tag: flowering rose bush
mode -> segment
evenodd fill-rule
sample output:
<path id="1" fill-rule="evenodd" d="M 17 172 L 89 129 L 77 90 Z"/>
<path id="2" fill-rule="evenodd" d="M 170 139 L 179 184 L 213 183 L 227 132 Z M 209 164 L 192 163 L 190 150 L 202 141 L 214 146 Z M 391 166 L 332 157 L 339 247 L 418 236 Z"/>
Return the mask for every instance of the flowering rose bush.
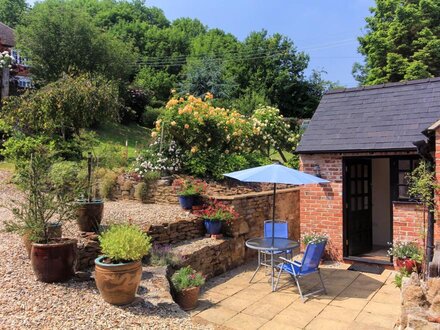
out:
<path id="1" fill-rule="evenodd" d="M 8 51 L 3 51 L 5 52 L 0 53 L 0 69 L 7 68 L 11 68 L 12 65 L 11 65 L 14 59 L 11 56 Z"/>
<path id="2" fill-rule="evenodd" d="M 212 177 L 216 179 L 222 179 L 224 173 L 270 163 L 269 154 L 270 147 L 279 150 L 293 150 L 300 136 L 290 131 L 290 125 L 285 122 L 278 109 L 269 107 L 258 108 L 251 117 L 246 117 L 237 111 L 213 106 L 213 95 L 208 93 L 203 99 L 190 95 L 186 97 L 174 97 L 168 102 L 157 121 L 151 135 L 154 140 L 149 151 L 138 158 L 136 168 L 142 172 L 153 170 L 157 171 L 178 172 L 182 171 L 197 176 Z"/>

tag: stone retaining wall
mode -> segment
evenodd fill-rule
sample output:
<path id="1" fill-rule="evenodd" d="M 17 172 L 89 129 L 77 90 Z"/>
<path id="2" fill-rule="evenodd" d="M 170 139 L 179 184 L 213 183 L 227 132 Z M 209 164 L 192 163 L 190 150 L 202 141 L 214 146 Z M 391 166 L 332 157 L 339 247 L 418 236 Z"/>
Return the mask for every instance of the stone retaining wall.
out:
<path id="1" fill-rule="evenodd" d="M 425 282 L 421 281 L 416 273 L 413 273 L 409 279 L 404 280 L 402 287 L 401 298 L 401 314 L 398 323 L 398 329 L 440 329 L 440 278 L 432 278 Z"/>
<path id="2" fill-rule="evenodd" d="M 82 232 L 78 240 L 77 249 L 77 261 L 76 270 L 81 271 L 93 266 L 94 266 L 94 260 L 99 256 L 101 252 L 97 234 L 92 232 Z"/>

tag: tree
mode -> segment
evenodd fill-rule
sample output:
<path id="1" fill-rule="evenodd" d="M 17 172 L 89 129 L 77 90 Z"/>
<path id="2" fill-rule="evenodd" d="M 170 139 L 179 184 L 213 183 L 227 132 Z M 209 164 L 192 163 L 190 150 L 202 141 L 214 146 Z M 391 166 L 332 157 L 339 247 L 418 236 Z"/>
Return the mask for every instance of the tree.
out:
<path id="1" fill-rule="evenodd" d="M 14 28 L 20 23 L 23 16 L 28 8 L 26 0 L 0 0 L 0 22 L 5 24 L 12 28 Z"/>
<path id="2" fill-rule="evenodd" d="M 129 43 L 125 43 L 109 34 L 101 31 L 93 24 L 89 15 L 83 10 L 77 8 L 70 2 L 59 0 L 48 0 L 41 3 L 36 3 L 24 20 L 23 25 L 18 27 L 18 46 L 29 59 L 32 73 L 36 82 L 42 84 L 57 80 L 64 73 L 75 70 L 100 73 L 111 79 L 124 81 L 129 78 L 134 67 L 135 56 Z"/>
<path id="3" fill-rule="evenodd" d="M 436 0 L 376 0 L 376 7 L 371 9 L 372 16 L 366 18 L 366 24 L 367 33 L 358 39 L 360 43 L 359 52 L 365 56 L 366 63 L 363 68 L 358 62 L 354 68 L 354 76 L 360 83 L 369 85 L 381 83 L 440 76 L 440 59 L 438 55 L 440 51 L 440 3 Z"/>

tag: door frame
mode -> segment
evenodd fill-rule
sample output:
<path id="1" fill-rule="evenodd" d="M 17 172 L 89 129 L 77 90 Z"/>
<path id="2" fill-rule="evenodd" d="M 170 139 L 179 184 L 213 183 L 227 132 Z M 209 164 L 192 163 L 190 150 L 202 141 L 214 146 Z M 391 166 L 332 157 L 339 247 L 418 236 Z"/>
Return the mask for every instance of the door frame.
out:
<path id="1" fill-rule="evenodd" d="M 390 201 L 389 207 L 390 217 L 390 233 L 389 242 L 393 244 L 393 199 L 394 185 L 395 185 L 393 173 L 393 160 L 400 156 L 389 155 L 391 156 L 342 156 L 342 197 L 343 219 L 343 258 L 349 258 L 351 257 L 348 252 L 348 210 L 346 204 L 348 201 L 347 190 L 346 183 L 347 185 L 346 165 L 348 161 L 355 159 L 368 159 L 372 160 L 376 158 L 387 158 L 389 161 L 389 167 Z M 392 256 L 390 256 L 390 263 L 394 262 Z M 372 204 L 372 209 L 374 207 Z M 371 178 L 372 181 L 372 175 Z M 372 191 L 373 194 L 373 188 Z"/>

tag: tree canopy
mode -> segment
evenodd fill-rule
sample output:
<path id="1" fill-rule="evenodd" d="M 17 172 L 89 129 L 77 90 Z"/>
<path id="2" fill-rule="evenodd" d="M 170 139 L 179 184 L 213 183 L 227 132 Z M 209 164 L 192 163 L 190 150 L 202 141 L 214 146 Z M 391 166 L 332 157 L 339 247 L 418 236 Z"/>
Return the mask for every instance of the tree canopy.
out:
<path id="1" fill-rule="evenodd" d="M 440 2 L 436 0 L 376 0 L 376 6 L 370 10 L 372 15 L 366 19 L 367 34 L 359 38 L 360 45 L 359 50 L 365 57 L 366 62 L 364 67 L 356 63 L 353 69 L 353 75 L 360 83 L 368 85 L 431 77 L 440 75 L 440 28 Z"/>
<path id="2" fill-rule="evenodd" d="M 28 8 L 27 5 L 26 0 L 0 0 L 0 22 L 5 24 L 12 28 L 14 28 L 20 23 L 23 16 Z"/>
<path id="3" fill-rule="evenodd" d="M 279 107 L 283 115 L 304 118 L 312 115 L 323 93 L 329 85 L 321 77 L 321 72 L 315 72 L 307 77 L 306 72 L 310 57 L 296 48 L 292 40 L 280 34 L 271 35 L 266 31 L 252 32 L 244 41 L 240 41 L 233 35 L 218 29 L 210 29 L 197 19 L 181 18 L 169 22 L 161 9 L 147 6 L 143 0 L 44 0 L 35 4 L 24 17 L 18 27 L 18 46 L 30 60 L 32 74 L 40 86 L 58 80 L 64 73 L 77 72 L 90 72 L 104 75 L 108 79 L 121 81 L 143 91 L 151 97 L 149 106 L 156 107 L 164 106 L 171 96 L 171 90 L 198 95 L 210 92 L 225 106 L 244 105 L 239 101 L 242 97 L 254 105 L 261 99 L 267 104 Z M 250 112 L 246 106 L 243 112 Z"/>

